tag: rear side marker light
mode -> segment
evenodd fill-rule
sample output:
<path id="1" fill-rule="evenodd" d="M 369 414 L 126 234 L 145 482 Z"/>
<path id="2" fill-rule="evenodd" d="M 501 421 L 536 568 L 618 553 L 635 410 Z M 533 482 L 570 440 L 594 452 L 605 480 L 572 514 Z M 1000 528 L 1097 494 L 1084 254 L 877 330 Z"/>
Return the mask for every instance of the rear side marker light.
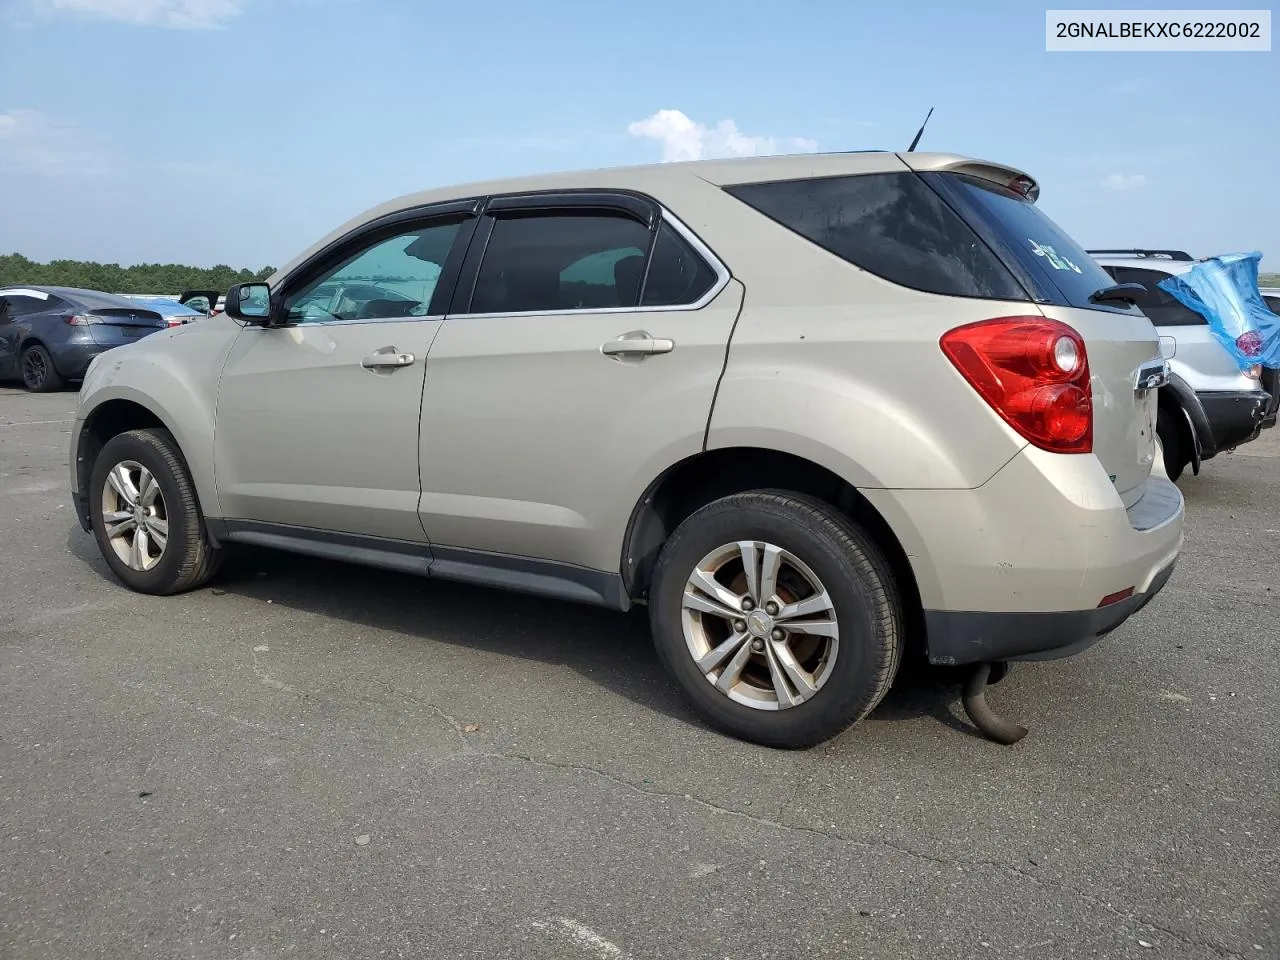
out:
<path id="1" fill-rule="evenodd" d="M 1041 449 L 1062 453 L 1091 453 L 1093 446 L 1093 414 L 1091 385 L 1085 341 L 1068 325 L 1045 317 L 1019 316 L 984 320 L 949 330 L 940 340 L 941 349 L 965 379 L 994 410 L 1025 439 Z"/>
<path id="2" fill-rule="evenodd" d="M 1123 590 L 1107 595 L 1099 602 L 1098 607 L 1102 608 L 1122 601 L 1128 599 L 1134 595 L 1135 588 L 1131 586 Z"/>

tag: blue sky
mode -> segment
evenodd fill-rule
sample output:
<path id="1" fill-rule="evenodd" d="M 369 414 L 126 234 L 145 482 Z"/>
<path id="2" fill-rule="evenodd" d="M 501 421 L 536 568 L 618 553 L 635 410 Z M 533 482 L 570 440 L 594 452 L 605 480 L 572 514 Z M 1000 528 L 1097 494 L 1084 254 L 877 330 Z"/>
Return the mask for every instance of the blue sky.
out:
<path id="1" fill-rule="evenodd" d="M 969 3 L 860 5 L 843 0 L 647 0 L 643 3 L 398 0 L 0 0 L 0 250 L 33 257 L 258 266 L 283 262 L 359 210 L 412 190 L 492 176 L 753 152 L 906 147 L 928 107 L 937 107 L 920 148 L 960 152 L 1023 167 L 1042 183 L 1042 207 L 1086 245 L 1175 246 L 1200 255 L 1260 248 L 1265 269 L 1280 270 L 1280 121 L 1280 53 L 1045 53 L 1043 7 L 1017 0 Z"/>

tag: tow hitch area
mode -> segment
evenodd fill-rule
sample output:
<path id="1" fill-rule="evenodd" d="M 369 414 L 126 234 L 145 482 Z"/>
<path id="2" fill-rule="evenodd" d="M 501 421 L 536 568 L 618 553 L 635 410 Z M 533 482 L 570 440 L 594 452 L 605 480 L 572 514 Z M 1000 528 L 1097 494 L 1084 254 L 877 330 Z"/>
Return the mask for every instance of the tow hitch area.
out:
<path id="1" fill-rule="evenodd" d="M 985 693 L 987 686 L 997 684 L 1009 673 L 1009 664 L 1001 662 L 976 664 L 964 686 L 962 699 L 965 712 L 971 721 L 986 738 L 1004 745 L 1013 745 L 1028 734 L 1027 728 L 997 716 L 987 703 Z"/>

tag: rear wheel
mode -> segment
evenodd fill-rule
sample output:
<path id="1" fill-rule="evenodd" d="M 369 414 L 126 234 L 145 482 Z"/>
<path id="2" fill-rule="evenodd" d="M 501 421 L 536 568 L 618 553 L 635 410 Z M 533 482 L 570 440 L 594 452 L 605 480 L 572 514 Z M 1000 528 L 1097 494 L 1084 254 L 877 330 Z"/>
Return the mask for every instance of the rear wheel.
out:
<path id="1" fill-rule="evenodd" d="M 1174 413 L 1161 407 L 1157 415 L 1157 434 L 1162 446 L 1165 469 L 1170 479 L 1176 482 L 1190 460 L 1188 444 L 1185 427 Z"/>
<path id="2" fill-rule="evenodd" d="M 130 589 L 149 594 L 174 594 L 202 585 L 215 571 L 219 555 L 208 540 L 193 485 L 172 436 L 163 429 L 139 429 L 116 435 L 104 445 L 93 467 L 89 489 L 92 526 L 102 554 L 116 576 Z"/>
<path id="3" fill-rule="evenodd" d="M 822 501 L 788 492 L 768 491 L 733 495 L 702 508 L 683 522 L 665 545 L 657 566 L 650 598 L 651 625 L 658 653 L 693 707 L 713 726 L 731 735 L 769 746 L 787 748 L 808 747 L 834 736 L 869 713 L 889 690 L 902 652 L 902 614 L 892 573 L 880 550 L 853 521 Z"/>
<path id="4" fill-rule="evenodd" d="M 34 392 L 50 392 L 60 389 L 64 382 L 55 367 L 51 355 L 42 344 L 32 344 L 23 350 L 20 360 L 22 379 L 27 389 Z"/>

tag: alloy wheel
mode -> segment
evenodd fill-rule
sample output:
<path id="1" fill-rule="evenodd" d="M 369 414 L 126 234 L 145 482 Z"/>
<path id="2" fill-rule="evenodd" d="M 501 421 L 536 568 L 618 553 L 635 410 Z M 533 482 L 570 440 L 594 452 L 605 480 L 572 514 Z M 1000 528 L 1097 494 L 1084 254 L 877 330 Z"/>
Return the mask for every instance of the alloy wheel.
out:
<path id="1" fill-rule="evenodd" d="M 133 570 L 148 571 L 159 562 L 164 553 L 168 538 L 168 516 L 165 501 L 158 482 L 152 473 L 136 461 L 126 460 L 118 463 L 109 471 L 102 492 L 102 517 L 108 541 L 118 557 Z"/>
<path id="2" fill-rule="evenodd" d="M 721 546 L 702 557 L 687 580 L 682 601 L 682 626 L 689 653 L 708 682 L 733 701 L 762 711 L 794 708 L 814 697 L 831 674 L 839 649 L 839 632 L 833 600 L 815 573 L 794 554 L 770 542 L 740 541 Z"/>
<path id="3" fill-rule="evenodd" d="M 22 374 L 24 383 L 29 389 L 38 390 L 46 381 L 48 374 L 48 369 L 45 357 L 41 351 L 29 348 L 23 356 L 22 361 Z"/>

